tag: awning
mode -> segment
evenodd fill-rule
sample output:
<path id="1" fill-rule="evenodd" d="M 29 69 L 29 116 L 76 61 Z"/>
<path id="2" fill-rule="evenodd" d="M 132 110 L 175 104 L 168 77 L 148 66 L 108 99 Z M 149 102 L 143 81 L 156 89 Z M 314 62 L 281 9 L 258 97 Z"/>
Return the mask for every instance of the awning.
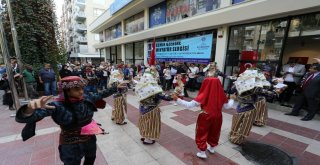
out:
<path id="1" fill-rule="evenodd" d="M 72 58 L 100 58 L 100 56 L 99 54 L 85 54 L 77 53 L 73 53 L 69 56 Z M 101 57 L 102 58 L 103 58 L 103 54 Z"/>

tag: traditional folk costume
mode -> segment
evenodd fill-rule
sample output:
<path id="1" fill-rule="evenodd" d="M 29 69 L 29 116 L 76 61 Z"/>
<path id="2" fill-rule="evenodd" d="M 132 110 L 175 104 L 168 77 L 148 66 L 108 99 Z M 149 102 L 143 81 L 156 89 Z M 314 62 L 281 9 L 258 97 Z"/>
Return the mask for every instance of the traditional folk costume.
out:
<path id="1" fill-rule="evenodd" d="M 187 108 L 191 108 L 197 106 L 201 106 L 201 112 L 199 115 L 197 120 L 195 141 L 200 152 L 197 153 L 197 156 L 201 158 L 207 158 L 205 151 L 208 149 L 210 153 L 214 153 L 214 147 L 218 145 L 221 130 L 222 122 L 222 107 L 227 101 L 227 99 L 220 81 L 218 78 L 210 77 L 204 79 L 199 92 L 196 98 L 190 102 L 179 99 L 177 101 L 178 104 L 186 106 Z M 207 149 L 207 142 L 210 145 Z"/>
<path id="2" fill-rule="evenodd" d="M 236 109 L 237 113 L 233 115 L 231 131 L 229 136 L 230 142 L 237 144 L 242 144 L 245 140 L 245 139 L 249 134 L 253 124 L 260 126 L 266 125 L 267 115 L 266 101 L 265 97 L 273 97 L 277 95 L 276 92 L 270 91 L 263 87 L 270 87 L 271 84 L 267 81 L 265 77 L 262 73 L 258 73 L 258 70 L 247 70 L 243 73 L 239 77 L 236 82 L 235 80 L 235 85 L 231 91 L 233 92 L 237 92 L 237 96 L 238 104 Z"/>
<path id="3" fill-rule="evenodd" d="M 93 119 L 93 115 L 97 110 L 95 102 L 111 95 L 115 93 L 118 89 L 114 88 L 110 88 L 96 94 L 86 95 L 82 98 L 78 99 L 68 97 L 67 91 L 72 88 L 82 88 L 87 84 L 84 80 L 77 76 L 69 76 L 64 78 L 60 81 L 59 88 L 63 89 L 64 93 L 64 97 L 62 94 L 56 101 L 47 104 L 56 108 L 54 109 L 37 109 L 31 114 L 26 114 L 27 105 L 22 106 L 18 111 L 16 115 L 16 121 L 20 123 L 27 123 L 22 132 L 23 142 L 35 135 L 35 131 L 36 123 L 46 117 L 51 116 L 55 123 L 59 125 L 61 129 L 59 143 L 59 148 L 60 158 L 63 163 L 69 165 L 80 165 L 82 157 L 85 157 L 84 164 L 93 165 L 96 157 L 96 151 L 97 147 L 96 142 L 96 134 L 103 134 L 104 132 Z"/>
<path id="4" fill-rule="evenodd" d="M 140 105 L 139 106 L 140 115 L 139 122 L 138 127 L 139 125 L 140 134 L 142 138 L 143 144 L 154 144 L 156 139 L 157 140 L 158 140 L 160 136 L 161 126 L 161 120 L 159 104 L 160 104 L 161 100 L 165 100 L 169 101 L 172 100 L 171 97 L 163 95 L 162 92 L 163 92 L 162 88 L 158 85 L 157 81 L 152 73 L 147 69 L 143 75 L 137 83 L 135 87 L 135 92 L 138 96 Z"/>
<path id="5" fill-rule="evenodd" d="M 125 116 L 127 112 L 127 103 L 126 96 L 127 88 L 123 89 L 118 89 L 116 93 L 113 95 L 114 101 L 114 103 L 112 113 L 112 120 L 114 120 L 116 124 L 123 125 L 128 123 L 126 122 L 125 121 Z M 109 86 L 113 86 L 115 87 L 120 84 L 123 80 L 124 79 L 124 75 L 122 74 L 117 70 L 116 70 L 112 72 L 109 83 Z"/>
<path id="6" fill-rule="evenodd" d="M 217 64 L 216 62 L 212 62 L 208 64 L 203 70 L 204 73 L 205 71 L 205 76 L 208 77 L 216 77 L 220 76 L 226 78 L 224 77 L 228 77 L 226 75 L 217 68 Z"/>

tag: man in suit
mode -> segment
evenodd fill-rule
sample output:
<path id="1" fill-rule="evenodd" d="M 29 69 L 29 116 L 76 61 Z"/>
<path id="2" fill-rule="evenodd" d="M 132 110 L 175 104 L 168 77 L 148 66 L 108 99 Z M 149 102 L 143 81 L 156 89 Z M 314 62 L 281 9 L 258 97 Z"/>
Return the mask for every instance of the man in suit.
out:
<path id="1" fill-rule="evenodd" d="M 286 115 L 297 116 L 299 115 L 299 112 L 302 108 L 304 104 L 307 104 L 308 108 L 307 107 L 308 112 L 306 116 L 300 120 L 307 121 L 312 120 L 312 119 L 315 115 L 319 107 L 320 99 L 320 64 L 314 64 L 310 67 L 309 72 L 309 76 L 303 81 L 301 86 L 303 90 L 303 91 L 299 98 L 296 102 L 291 112 L 290 113 L 286 113 Z"/>
<path id="2" fill-rule="evenodd" d="M 305 73 L 305 66 L 300 64 L 297 64 L 296 61 L 292 60 L 289 60 L 287 64 L 282 67 L 281 74 L 284 78 L 284 84 L 286 84 L 288 86 L 285 91 L 281 94 L 279 98 L 281 105 L 288 106 L 290 106 L 288 102 L 290 101 L 292 94 L 293 96 L 293 92 L 296 88 L 298 84 L 299 85 L 301 81 L 301 79 Z"/>

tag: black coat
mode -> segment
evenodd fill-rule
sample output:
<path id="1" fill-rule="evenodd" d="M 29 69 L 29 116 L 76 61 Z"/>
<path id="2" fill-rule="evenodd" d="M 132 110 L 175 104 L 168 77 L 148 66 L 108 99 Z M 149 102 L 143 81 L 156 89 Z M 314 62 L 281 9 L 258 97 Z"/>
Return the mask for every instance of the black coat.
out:
<path id="1" fill-rule="evenodd" d="M 311 80 L 310 81 L 308 85 L 307 85 L 303 91 L 304 95 L 308 98 L 313 98 L 318 97 L 319 99 L 320 95 L 320 72 L 318 75 Z"/>

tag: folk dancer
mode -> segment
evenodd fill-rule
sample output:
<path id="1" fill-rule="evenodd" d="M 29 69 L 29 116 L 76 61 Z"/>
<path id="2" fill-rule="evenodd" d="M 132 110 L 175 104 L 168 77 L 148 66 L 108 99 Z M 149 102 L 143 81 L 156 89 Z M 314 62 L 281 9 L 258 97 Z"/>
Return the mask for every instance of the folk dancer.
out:
<path id="1" fill-rule="evenodd" d="M 161 100 L 172 101 L 171 97 L 162 94 L 163 90 L 159 85 L 155 77 L 149 69 L 147 69 L 143 75 L 137 83 L 135 87 L 135 92 L 139 99 L 139 104 L 140 102 L 139 109 L 140 113 L 139 124 L 138 124 L 142 142 L 147 145 L 154 144 L 156 140 L 158 140 L 160 136 L 161 126 L 161 120 L 159 104 L 160 104 Z"/>
<path id="2" fill-rule="evenodd" d="M 59 144 L 60 159 L 65 164 L 69 164 L 80 165 L 82 159 L 84 156 L 84 164 L 89 165 L 93 165 L 96 157 L 96 151 L 97 147 L 96 142 L 96 134 L 103 134 L 104 132 L 93 119 L 93 115 L 97 110 L 97 109 L 94 103 L 102 98 L 107 97 L 113 94 L 117 91 L 117 88 L 123 88 L 125 84 L 120 84 L 116 87 L 107 89 L 101 92 L 84 96 L 84 86 L 86 85 L 86 81 L 77 76 L 69 76 L 62 79 L 59 83 L 59 88 L 63 89 L 63 94 L 53 102 L 46 104 L 53 96 L 44 96 L 38 99 L 31 101 L 26 105 L 22 106 L 17 112 L 16 117 L 16 121 L 20 123 L 26 123 L 26 125 L 22 131 L 23 142 L 35 135 L 35 131 L 36 123 L 46 117 L 51 116 L 55 123 L 59 125 L 61 129 Z"/>

